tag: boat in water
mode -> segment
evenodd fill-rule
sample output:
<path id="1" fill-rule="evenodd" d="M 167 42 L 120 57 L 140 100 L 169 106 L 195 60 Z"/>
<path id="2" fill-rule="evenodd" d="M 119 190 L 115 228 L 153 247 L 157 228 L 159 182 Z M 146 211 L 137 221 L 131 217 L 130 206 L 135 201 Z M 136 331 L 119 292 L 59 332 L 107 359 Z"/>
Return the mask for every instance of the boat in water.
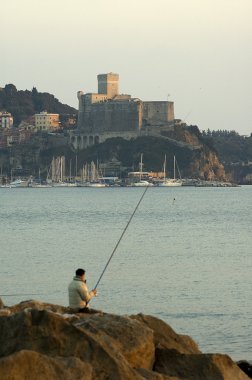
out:
<path id="1" fill-rule="evenodd" d="M 138 182 L 136 182 L 132 184 L 132 186 L 137 187 L 142 187 L 153 186 L 153 183 L 148 182 L 150 181 L 145 180 L 141 180 Z"/>
<path id="2" fill-rule="evenodd" d="M 87 187 L 98 188 L 103 188 L 108 186 L 103 182 L 94 182 L 92 183 L 93 182 L 86 184 Z"/>
<path id="3" fill-rule="evenodd" d="M 165 156 L 164 163 L 163 167 L 164 177 L 163 181 L 159 183 L 159 186 L 164 187 L 178 187 L 182 186 L 182 180 L 180 179 L 176 179 L 176 159 L 174 154 L 173 167 L 174 177 L 172 178 L 166 178 L 166 154 Z"/>
<path id="4" fill-rule="evenodd" d="M 52 185 L 45 183 L 37 183 L 36 182 L 32 183 L 29 187 L 34 188 L 52 188 Z"/>
<path id="5" fill-rule="evenodd" d="M 15 180 L 10 182 L 8 186 L 10 188 L 24 188 L 28 187 L 28 182 L 27 180 L 17 179 Z"/>
<path id="6" fill-rule="evenodd" d="M 142 179 L 143 173 L 143 155 L 141 152 L 141 156 L 139 166 L 139 181 L 135 182 L 132 183 L 132 186 L 135 187 L 142 187 L 153 186 L 153 183 L 149 182 L 150 181 L 144 180 Z"/>
<path id="7" fill-rule="evenodd" d="M 82 180 L 79 185 L 79 186 L 84 187 L 99 188 L 103 188 L 108 186 L 105 182 L 103 176 L 103 175 L 99 167 L 99 163 L 95 164 L 93 160 L 90 164 L 86 163 L 83 167 L 82 172 Z"/>

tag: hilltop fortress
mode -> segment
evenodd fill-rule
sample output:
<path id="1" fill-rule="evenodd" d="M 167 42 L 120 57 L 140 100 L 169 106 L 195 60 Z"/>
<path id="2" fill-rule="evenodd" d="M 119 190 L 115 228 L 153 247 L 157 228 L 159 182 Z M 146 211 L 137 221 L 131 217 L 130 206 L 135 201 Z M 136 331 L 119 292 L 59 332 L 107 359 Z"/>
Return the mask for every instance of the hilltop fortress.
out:
<path id="1" fill-rule="evenodd" d="M 120 137 L 127 139 L 135 138 L 142 135 L 153 135 L 161 132 L 161 130 L 173 128 L 175 122 L 174 117 L 174 103 L 169 101 L 143 101 L 138 98 L 133 98 L 127 94 L 119 94 L 119 75 L 114 73 L 98 74 L 98 93 L 85 93 L 81 91 L 78 92 L 79 107 L 78 116 L 78 125 L 77 130 L 71 134 L 71 142 L 75 148 L 82 149 L 94 144 L 104 142 L 107 138 Z"/>

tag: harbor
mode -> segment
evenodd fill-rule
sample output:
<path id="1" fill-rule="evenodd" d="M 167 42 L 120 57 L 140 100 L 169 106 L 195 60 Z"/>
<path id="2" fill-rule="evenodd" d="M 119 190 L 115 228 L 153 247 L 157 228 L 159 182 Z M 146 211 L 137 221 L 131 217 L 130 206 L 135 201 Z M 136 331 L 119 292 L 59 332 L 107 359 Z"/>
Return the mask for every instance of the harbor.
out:
<path id="1" fill-rule="evenodd" d="M 166 155 L 165 157 L 162 171 L 158 172 L 149 172 L 143 170 L 143 156 L 141 153 L 138 171 L 132 171 L 123 176 L 117 172 L 112 175 L 105 175 L 102 169 L 102 165 L 97 162 L 92 161 L 88 163 L 86 162 L 78 169 L 76 158 L 75 168 L 72 168 L 72 161 L 70 159 L 68 173 L 66 173 L 66 161 L 64 156 L 53 158 L 47 173 L 47 178 L 41 178 L 39 170 L 38 177 L 28 176 L 30 177 L 18 176 L 14 176 L 12 172 L 10 177 L 1 175 L 1 183 L 0 188 L 29 188 L 80 187 L 102 188 L 109 187 L 182 187 L 188 186 L 201 187 L 235 187 L 239 185 L 231 182 L 214 180 L 205 180 L 198 178 L 182 178 L 174 155 L 173 162 L 173 173 L 172 177 L 167 177 L 166 164 Z"/>

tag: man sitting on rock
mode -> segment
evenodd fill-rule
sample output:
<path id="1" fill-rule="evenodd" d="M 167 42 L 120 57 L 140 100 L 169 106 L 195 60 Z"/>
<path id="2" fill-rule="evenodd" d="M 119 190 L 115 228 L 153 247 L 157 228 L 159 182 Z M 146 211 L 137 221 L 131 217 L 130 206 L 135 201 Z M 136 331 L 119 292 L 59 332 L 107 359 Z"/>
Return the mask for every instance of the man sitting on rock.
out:
<path id="1" fill-rule="evenodd" d="M 85 270 L 80 268 L 76 270 L 76 274 L 72 281 L 69 285 L 68 287 L 69 303 L 69 307 L 75 312 L 84 313 L 89 312 L 88 304 L 92 297 L 93 297 L 97 294 L 97 290 L 95 289 L 89 292 L 88 288 L 86 284 Z"/>

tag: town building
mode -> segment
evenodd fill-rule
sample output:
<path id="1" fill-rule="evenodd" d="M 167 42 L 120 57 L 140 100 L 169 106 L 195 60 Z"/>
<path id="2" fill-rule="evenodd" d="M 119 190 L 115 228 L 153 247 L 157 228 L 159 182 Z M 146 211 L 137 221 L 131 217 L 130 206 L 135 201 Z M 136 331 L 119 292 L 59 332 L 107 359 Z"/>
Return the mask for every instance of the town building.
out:
<path id="1" fill-rule="evenodd" d="M 38 130 L 38 129 L 35 125 L 34 126 L 35 122 L 34 120 L 34 124 L 28 123 L 30 122 L 22 121 L 18 126 L 19 131 L 28 131 L 32 133 L 36 133 Z"/>
<path id="2" fill-rule="evenodd" d="M 104 142 L 107 138 L 120 137 L 127 139 L 135 138 L 141 135 L 149 135 L 159 133 L 163 129 L 172 128 L 175 122 L 174 117 L 174 103 L 169 101 L 143 101 L 138 98 L 132 98 L 131 95 L 119 93 L 119 75 L 114 73 L 98 74 L 98 93 L 85 93 L 79 90 L 78 95 L 79 105 L 77 130 L 70 133 L 70 140 L 76 149 L 81 149 L 94 144 Z"/>
<path id="3" fill-rule="evenodd" d="M 11 113 L 5 111 L 1 111 L 3 112 L 0 112 L 0 128 L 7 129 L 9 129 L 13 127 L 13 118 L 11 114 Z"/>
<path id="4" fill-rule="evenodd" d="M 38 131 L 54 131 L 59 129 L 60 127 L 59 114 L 56 114 L 48 113 L 45 111 L 35 114 L 35 127 L 36 127 Z"/>

